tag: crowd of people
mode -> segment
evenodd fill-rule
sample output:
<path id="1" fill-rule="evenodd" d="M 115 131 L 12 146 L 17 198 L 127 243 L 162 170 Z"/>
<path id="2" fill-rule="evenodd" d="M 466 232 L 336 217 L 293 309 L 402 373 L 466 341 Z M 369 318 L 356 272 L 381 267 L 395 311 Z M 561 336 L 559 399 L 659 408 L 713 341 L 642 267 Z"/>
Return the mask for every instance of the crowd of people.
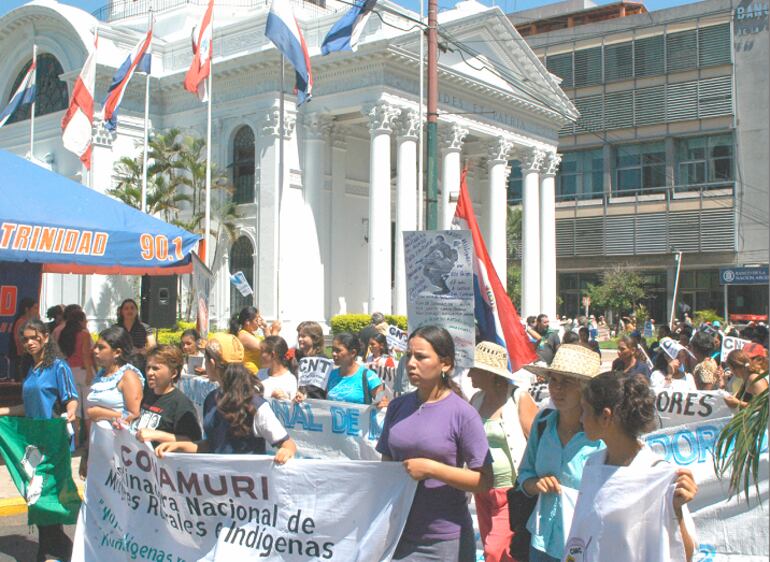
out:
<path id="1" fill-rule="evenodd" d="M 720 362 L 721 339 L 730 334 L 716 322 L 694 327 L 683 320 L 674 330 L 661 325 L 658 340 L 650 343 L 635 330 L 618 338 L 617 358 L 605 373 L 591 318 L 581 318 L 567 329 L 552 328 L 546 315 L 528 319 L 526 329 L 538 359 L 524 368 L 533 384 L 538 380 L 549 387 L 548 403 L 539 406 L 510 370 L 506 348 L 492 342 L 478 341 L 468 379 L 475 390 L 468 399 L 456 382 L 454 340 L 444 328 L 426 325 L 410 333 L 406 351 L 400 357 L 389 349 L 384 316 L 378 313 L 361 333 L 338 333 L 332 338 L 331 357 L 334 363 L 325 388 L 300 384 L 297 362 L 310 356 L 328 359 L 321 325 L 310 320 L 299 324 L 293 347 L 281 335 L 281 322 L 266 323 L 256 308 L 247 306 L 232 319 L 229 333 L 214 333 L 203 340 L 194 329 L 183 332 L 179 345 L 157 345 L 150 328 L 139 320 L 137 303 L 128 298 L 119 306 L 117 323 L 91 338 L 83 311 L 77 304 L 49 311 L 50 325 L 36 319 L 36 303 L 25 303 L 14 331 L 17 367 L 23 374 L 22 405 L 0 409 L 0 414 L 44 418 L 63 417 L 75 426 L 76 445 L 84 450 L 81 475 L 87 477 L 88 425 L 103 419 L 153 445 L 159 458 L 168 453 L 264 454 L 272 446 L 276 463 L 287 463 L 298 449 L 267 401 L 322 399 L 387 408 L 377 449 L 385 462 L 399 462 L 419 486 L 393 560 L 416 562 L 434 560 L 465 562 L 475 560 L 475 539 L 466 494 L 475 497 L 477 521 L 487 562 L 566 560 L 565 546 L 596 525 L 605 524 L 615 533 L 639 533 L 593 507 L 613 484 L 614 471 L 583 479 L 586 466 L 624 467 L 624 478 L 638 476 L 641 482 L 650 469 L 665 463 L 639 440 L 655 419 L 654 389 L 726 389 L 725 400 L 732 408 L 743 408 L 767 387 L 767 331 L 750 326 L 740 335 L 752 341 Z M 653 497 L 672 518 L 663 518 L 627 544 L 629 549 L 679 549 L 678 558 L 692 559 L 696 532 L 686 506 L 698 493 L 691 472 L 682 469 L 664 474 L 676 487 L 671 501 Z M 61 526 L 39 527 L 39 559 L 69 559 L 72 546 Z M 203 376 L 218 386 L 204 400 L 201 420 L 191 401 L 177 386 L 181 376 Z M 570 490 L 580 493 L 571 527 L 563 521 L 563 499 Z M 650 559 L 630 551 L 617 553 L 617 559 Z M 656 543 L 651 537 L 669 537 Z"/>

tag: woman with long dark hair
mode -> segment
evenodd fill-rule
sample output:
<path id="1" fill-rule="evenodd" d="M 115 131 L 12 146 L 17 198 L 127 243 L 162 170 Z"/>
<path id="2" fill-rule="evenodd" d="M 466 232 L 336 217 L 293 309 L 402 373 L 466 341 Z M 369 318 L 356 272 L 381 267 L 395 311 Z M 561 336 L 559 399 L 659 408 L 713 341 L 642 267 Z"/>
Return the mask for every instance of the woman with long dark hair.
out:
<path id="1" fill-rule="evenodd" d="M 156 449 L 156 453 L 161 457 L 168 452 L 233 454 L 265 454 L 267 442 L 276 449 L 275 462 L 282 465 L 296 454 L 296 446 L 261 394 L 261 383 L 255 389 L 254 378 L 243 365 L 244 349 L 238 338 L 229 334 L 215 334 L 210 338 L 204 353 L 206 357 L 205 364 L 209 379 L 220 384 L 220 388 L 212 391 L 205 399 L 203 410 L 203 427 L 206 437 L 199 441 L 181 441 L 162 443 Z"/>
<path id="2" fill-rule="evenodd" d="M 58 344 L 72 372 L 77 387 L 78 395 L 82 397 L 86 396 L 94 375 L 91 335 L 87 329 L 87 322 L 85 314 L 80 308 L 69 314 L 64 326 L 59 335 Z M 79 419 L 85 419 L 84 404 L 81 400 L 77 414 Z M 76 427 L 76 439 L 80 434 Z"/>
<path id="3" fill-rule="evenodd" d="M 384 387 L 380 378 L 364 365 L 358 362 L 358 358 L 363 351 L 363 347 L 358 337 L 350 333 L 341 333 L 334 336 L 332 351 L 333 359 L 337 367 L 331 371 L 328 379 L 327 396 L 328 400 L 361 404 L 370 404 L 377 401 L 377 406 L 381 408 L 387 405 L 388 398 L 379 396 Z"/>
<path id="4" fill-rule="evenodd" d="M 686 504 L 694 499 L 698 489 L 690 470 L 672 467 L 640 441 L 640 436 L 651 428 L 656 418 L 655 396 L 643 374 L 619 379 L 614 373 L 606 372 L 588 382 L 582 392 L 582 425 L 588 439 L 604 441 L 606 447 L 590 456 L 586 461 L 569 537 L 565 549 L 565 556 L 572 554 L 577 559 L 599 562 L 621 560 L 635 561 L 692 559 L 695 548 L 694 525 Z"/>
<path id="5" fill-rule="evenodd" d="M 64 414 L 68 422 L 75 422 L 78 405 L 78 395 L 71 371 L 61 354 L 55 340 L 50 334 L 47 325 L 39 320 L 32 319 L 27 321 L 21 328 L 20 334 L 24 344 L 24 350 L 31 358 L 31 366 L 22 386 L 23 405 L 0 407 L 0 416 L 24 416 L 35 419 L 47 419 L 56 418 Z M 39 543 L 37 561 L 53 559 L 69 560 L 72 550 L 72 542 L 64 531 L 62 525 L 39 525 Z"/>
<path id="6" fill-rule="evenodd" d="M 280 332 L 280 321 L 275 321 L 268 327 L 257 308 L 250 306 L 246 306 L 238 314 L 230 319 L 229 330 L 232 335 L 236 336 L 243 346 L 245 354 L 243 364 L 251 373 L 256 375 L 261 367 L 261 349 L 260 345 L 265 336 L 276 335 Z M 262 330 L 263 336 L 258 332 Z"/>
<path id="7" fill-rule="evenodd" d="M 279 336 L 268 336 L 261 343 L 261 355 L 263 367 L 258 373 L 258 377 L 263 387 L 263 398 L 274 398 L 282 400 L 289 400 L 294 397 L 297 391 L 296 363 L 293 356 L 294 350 L 290 350 L 285 340 Z"/>
<path id="8" fill-rule="evenodd" d="M 618 356 L 612 364 L 612 370 L 621 373 L 625 376 L 631 376 L 635 374 L 642 374 L 649 379 L 651 374 L 650 369 L 642 352 L 637 341 L 633 338 L 629 336 L 622 336 L 618 341 Z"/>
<path id="9" fill-rule="evenodd" d="M 126 330 L 130 336 L 134 350 L 139 353 L 144 353 L 149 349 L 155 346 L 155 339 L 150 327 L 139 320 L 139 309 L 135 299 L 128 298 L 123 300 L 121 304 L 118 308 L 118 317 L 116 325 Z"/>
<path id="10" fill-rule="evenodd" d="M 297 347 L 295 358 L 298 363 L 304 358 L 317 357 L 329 359 L 325 352 L 323 329 L 319 323 L 312 321 L 303 321 L 298 325 L 297 330 L 298 335 L 297 342 Z M 326 399 L 326 390 L 317 386 L 311 385 L 303 385 L 298 388 L 299 393 L 304 397 L 315 399 Z"/>
<path id="11" fill-rule="evenodd" d="M 419 482 L 405 527 L 392 560 L 415 562 L 438 560 L 445 562 L 471 562 L 476 560 L 473 527 L 466 499 L 466 492 L 479 493 L 488 490 L 492 484 L 491 458 L 482 422 L 474 408 L 458 394 L 459 390 L 451 380 L 451 373 L 455 365 L 455 349 L 451 336 L 445 329 L 434 326 L 424 326 L 414 331 L 409 338 L 406 367 L 410 382 L 417 390 L 395 398 L 388 407 L 381 436 L 377 447 L 384 461 L 401 461 L 409 475 Z"/>
<path id="12" fill-rule="evenodd" d="M 112 421 L 123 420 L 124 424 L 129 424 L 139 416 L 144 384 L 144 378 L 139 369 L 131 363 L 134 351 L 130 335 L 124 328 L 113 326 L 102 331 L 94 347 L 94 361 L 99 368 L 88 395 L 86 413 L 89 419 L 93 421 L 104 419 Z"/>
<path id="13" fill-rule="evenodd" d="M 22 376 L 29 370 L 29 356 L 25 354 L 25 347 L 21 332 L 24 325 L 29 321 L 38 318 L 39 314 L 39 306 L 38 301 L 32 298 L 26 297 L 21 299 L 17 307 L 18 311 L 12 323 L 12 340 L 9 344 L 8 354 L 8 358 L 10 362 L 11 376 L 16 380 L 21 380 Z"/>

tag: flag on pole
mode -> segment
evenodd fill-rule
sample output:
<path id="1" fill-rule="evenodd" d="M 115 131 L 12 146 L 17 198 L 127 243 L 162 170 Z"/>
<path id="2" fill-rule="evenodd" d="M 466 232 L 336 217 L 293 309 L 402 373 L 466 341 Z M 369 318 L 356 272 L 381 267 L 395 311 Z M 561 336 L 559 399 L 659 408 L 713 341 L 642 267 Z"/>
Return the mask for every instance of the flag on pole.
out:
<path id="1" fill-rule="evenodd" d="M 22 81 L 6 107 L 0 115 L 0 127 L 2 127 L 21 105 L 30 104 L 35 101 L 36 93 L 36 62 L 34 59 L 31 65 Z"/>
<path id="2" fill-rule="evenodd" d="M 313 81 L 310 58 L 305 41 L 289 0 L 272 0 L 266 23 L 265 34 L 294 66 L 296 74 L 295 92 L 298 98 L 298 106 L 309 100 L 312 94 Z"/>
<path id="3" fill-rule="evenodd" d="M 474 286 L 475 318 L 483 340 L 492 342 L 507 348 L 509 357 L 510 368 L 513 373 L 536 359 L 534 349 L 525 332 L 518 313 L 506 292 L 490 259 L 474 213 L 471 199 L 468 192 L 466 181 L 467 170 L 462 170 L 460 194 L 452 226 L 456 229 L 467 229 L 471 231 L 474 249 Z"/>
<path id="4" fill-rule="evenodd" d="M 184 86 L 187 91 L 197 94 L 200 101 L 207 102 L 208 96 L 206 81 L 211 71 L 212 45 L 213 28 L 212 23 L 214 0 L 210 0 L 197 34 L 197 39 L 193 38 L 193 59 L 185 77 Z"/>
<path id="5" fill-rule="evenodd" d="M 94 112 L 94 99 L 96 64 L 96 52 L 98 44 L 98 34 L 94 34 L 94 49 L 89 53 L 82 70 L 75 84 L 69 107 L 61 122 L 63 133 L 62 137 L 64 147 L 78 156 L 89 171 L 91 167 L 92 139 L 92 128 Z"/>
<path id="6" fill-rule="evenodd" d="M 105 127 L 111 131 L 116 130 L 119 107 L 125 93 L 127 85 L 136 70 L 147 74 L 151 73 L 151 59 L 150 48 L 152 40 L 152 27 L 150 27 L 145 38 L 138 43 L 114 75 L 103 105 L 103 119 Z"/>
<path id="7" fill-rule="evenodd" d="M 345 50 L 356 51 L 358 42 L 361 34 L 378 0 L 357 0 L 355 4 L 335 23 L 327 34 L 321 47 L 322 53 L 326 55 L 332 52 Z"/>
<path id="8" fill-rule="evenodd" d="M 77 488 L 73 480 L 71 470 L 70 438 L 64 419 L 36 419 L 17 417 L 0 417 L 0 453 L 16 487 L 28 505 L 28 525 L 75 524 L 81 503 Z"/>

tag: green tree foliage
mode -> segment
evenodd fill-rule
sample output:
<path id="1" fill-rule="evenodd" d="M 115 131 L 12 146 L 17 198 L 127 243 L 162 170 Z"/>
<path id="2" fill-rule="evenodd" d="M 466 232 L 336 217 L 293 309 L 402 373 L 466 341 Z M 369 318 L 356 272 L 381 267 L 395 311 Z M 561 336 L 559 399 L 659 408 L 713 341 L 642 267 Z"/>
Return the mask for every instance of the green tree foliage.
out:
<path id="1" fill-rule="evenodd" d="M 645 296 L 643 279 L 638 273 L 626 266 L 617 265 L 603 272 L 601 276 L 601 283 L 597 285 L 588 284 L 587 290 L 592 302 L 592 306 L 619 314 L 628 313 L 635 309 L 638 301 Z"/>
<path id="2" fill-rule="evenodd" d="M 521 247 L 522 231 L 522 210 L 520 206 L 509 206 L 507 214 L 506 231 L 507 253 L 507 292 L 517 310 L 520 310 L 521 290 L 521 267 L 519 251 Z"/>

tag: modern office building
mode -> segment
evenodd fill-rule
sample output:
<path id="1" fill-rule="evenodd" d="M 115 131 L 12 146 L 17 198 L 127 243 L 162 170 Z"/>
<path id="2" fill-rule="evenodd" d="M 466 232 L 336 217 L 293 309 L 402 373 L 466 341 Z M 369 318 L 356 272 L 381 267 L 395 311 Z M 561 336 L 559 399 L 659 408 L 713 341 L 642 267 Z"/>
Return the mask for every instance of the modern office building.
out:
<path id="1" fill-rule="evenodd" d="M 587 284 L 598 282 L 602 270 L 620 263 L 641 271 L 648 285 L 645 305 L 659 322 L 670 316 L 676 275 L 676 254 L 683 253 L 676 310 L 685 302 L 692 310 L 713 309 L 723 314 L 726 290 L 720 283 L 720 268 L 768 264 L 768 74 L 768 11 L 765 3 L 742 0 L 708 0 L 649 13 L 640 2 L 619 2 L 599 6 L 584 0 L 569 1 L 509 14 L 511 20 L 581 113 L 580 119 L 560 130 L 559 148 L 562 158 L 556 181 L 557 282 L 562 314 L 576 315 Z M 768 314 L 768 286 L 764 285 L 729 286 L 727 305 L 729 313 Z M 509 200 L 517 202 L 520 196 L 520 174 L 514 165 L 510 183 Z"/>

